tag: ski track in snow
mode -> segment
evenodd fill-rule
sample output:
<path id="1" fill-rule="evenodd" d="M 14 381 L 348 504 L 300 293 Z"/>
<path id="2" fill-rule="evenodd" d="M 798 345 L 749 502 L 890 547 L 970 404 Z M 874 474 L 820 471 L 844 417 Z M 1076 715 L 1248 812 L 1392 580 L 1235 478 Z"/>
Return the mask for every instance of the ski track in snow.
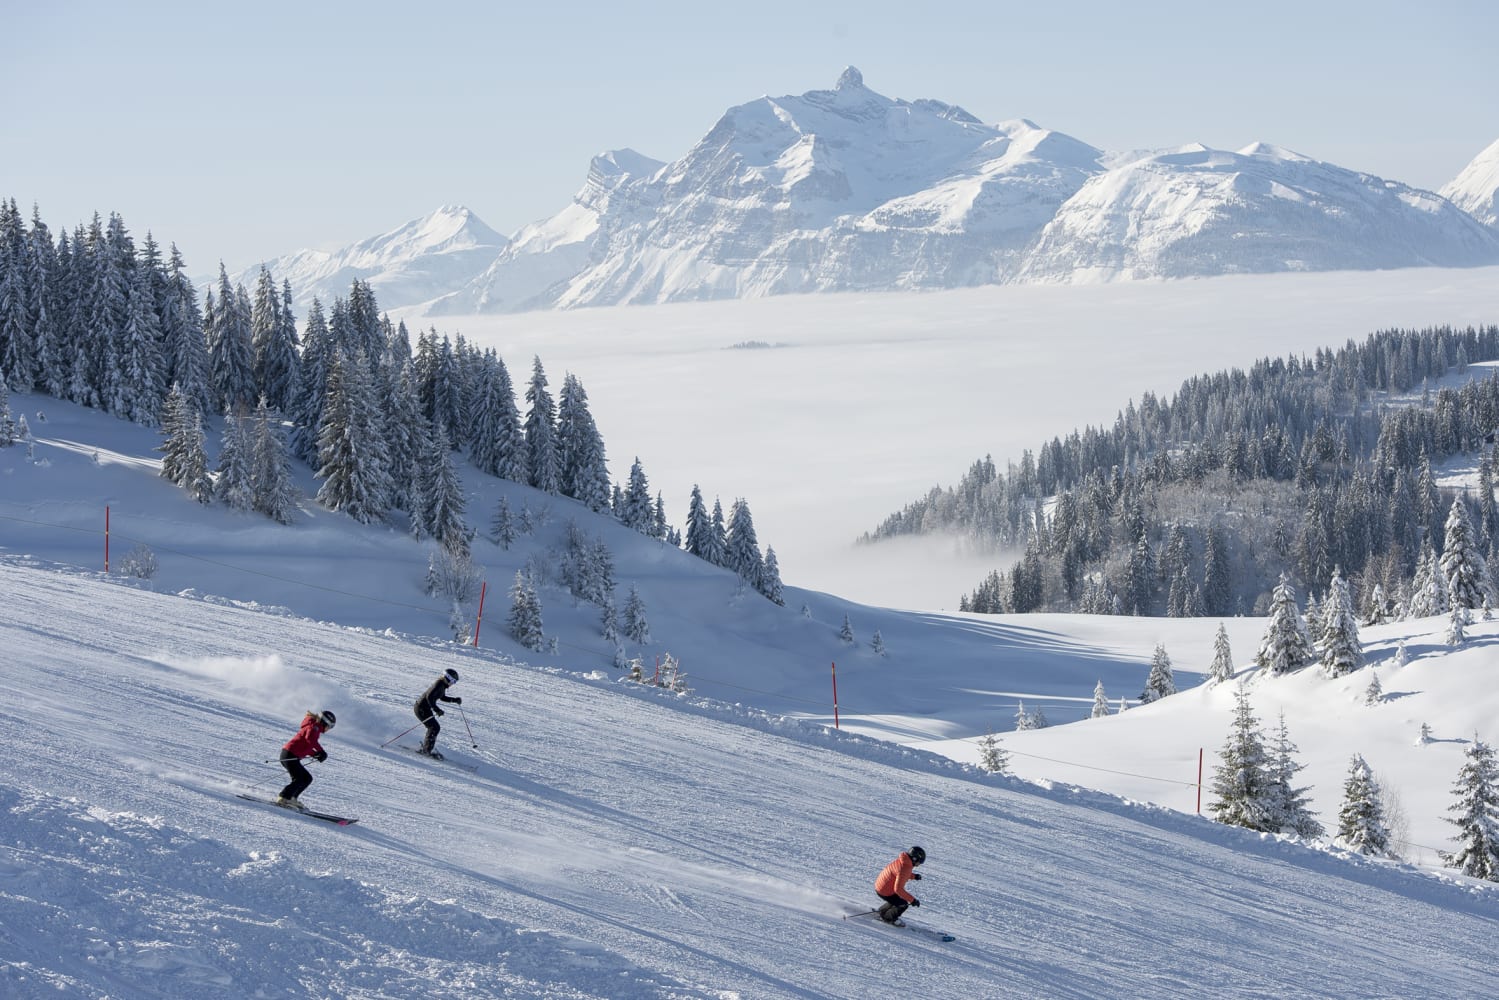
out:
<path id="1" fill-rule="evenodd" d="M 927 997 L 1475 997 L 1499 994 L 1491 949 L 1499 902 L 1486 886 L 1338 856 L 1062 785 L 1050 790 L 980 773 L 936 756 L 739 709 L 395 640 L 386 636 L 148 592 L 0 561 L 7 606 L 0 633 L 13 665 L 0 677 L 0 750 L 9 764 L 0 797 L 0 992 L 7 996 L 153 997 L 212 996 L 860 997 L 894 992 Z M 272 761 L 304 707 L 334 706 L 340 715 L 305 799 L 311 807 L 360 817 L 343 829 L 233 799 L 245 787 L 273 794 L 285 775 Z M 915 922 L 957 935 L 953 943 L 848 924 L 840 915 L 874 903 L 872 877 L 891 854 L 913 841 L 929 845 Z M 439 748 L 475 773 L 379 747 L 414 720 L 407 705 L 431 674 L 460 659 L 473 747 L 458 712 L 446 716 Z"/>

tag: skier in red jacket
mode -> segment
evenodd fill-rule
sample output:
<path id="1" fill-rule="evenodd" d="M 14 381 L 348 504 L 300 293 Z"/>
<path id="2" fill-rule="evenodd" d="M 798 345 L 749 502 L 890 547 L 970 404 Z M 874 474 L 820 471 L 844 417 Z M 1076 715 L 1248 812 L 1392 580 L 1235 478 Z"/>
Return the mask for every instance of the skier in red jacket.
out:
<path id="1" fill-rule="evenodd" d="M 325 710 L 321 712 L 307 712 L 302 721 L 298 733 L 285 744 L 280 754 L 280 760 L 291 779 L 275 800 L 276 805 L 303 811 L 305 807 L 299 802 L 299 796 L 314 780 L 301 762 L 302 758 L 311 757 L 321 762 L 326 761 L 328 755 L 319 744 L 319 737 L 333 728 L 336 720 L 333 711 Z"/>
<path id="2" fill-rule="evenodd" d="M 914 872 L 914 868 L 924 863 L 927 855 L 922 847 L 914 846 L 899 855 L 882 870 L 875 883 L 875 891 L 885 902 L 878 912 L 881 920 L 896 926 L 906 926 L 900 918 L 908 906 L 920 907 L 920 901 L 905 889 L 906 882 L 920 880 L 922 876 Z"/>

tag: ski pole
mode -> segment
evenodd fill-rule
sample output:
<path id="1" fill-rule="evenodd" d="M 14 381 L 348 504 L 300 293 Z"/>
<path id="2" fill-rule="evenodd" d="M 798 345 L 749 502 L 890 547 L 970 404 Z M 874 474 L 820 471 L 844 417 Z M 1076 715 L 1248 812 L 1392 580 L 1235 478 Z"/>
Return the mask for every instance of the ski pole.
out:
<path id="1" fill-rule="evenodd" d="M 476 742 L 473 738 L 471 729 L 466 719 L 466 715 L 463 711 L 461 704 L 458 705 L 460 716 L 463 720 L 470 739 L 472 748 L 478 749 L 478 746 Z"/>
<path id="2" fill-rule="evenodd" d="M 385 747 L 411 732 L 419 726 L 425 725 L 425 719 L 412 726 L 403 732 L 381 744 L 381 748 Z"/>

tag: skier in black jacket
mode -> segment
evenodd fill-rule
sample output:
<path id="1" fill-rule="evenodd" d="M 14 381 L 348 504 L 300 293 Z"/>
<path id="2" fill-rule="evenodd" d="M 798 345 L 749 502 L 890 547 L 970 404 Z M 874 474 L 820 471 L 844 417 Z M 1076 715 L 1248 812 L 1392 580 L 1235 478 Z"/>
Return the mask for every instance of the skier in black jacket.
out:
<path id="1" fill-rule="evenodd" d="M 441 728 L 436 718 L 444 713 L 437 703 L 441 701 L 461 705 L 462 697 L 449 697 L 446 692 L 450 686 L 458 681 L 459 676 L 456 670 L 449 668 L 427 690 L 414 704 L 414 712 L 417 717 L 426 727 L 426 734 L 419 752 L 437 759 L 442 759 L 442 755 L 434 750 L 434 745 Z"/>

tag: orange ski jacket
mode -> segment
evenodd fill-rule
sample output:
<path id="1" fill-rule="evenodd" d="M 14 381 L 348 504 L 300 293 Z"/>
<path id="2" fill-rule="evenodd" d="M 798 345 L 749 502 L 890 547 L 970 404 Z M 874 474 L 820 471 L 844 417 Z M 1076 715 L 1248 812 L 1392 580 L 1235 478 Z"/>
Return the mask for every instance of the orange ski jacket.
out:
<path id="1" fill-rule="evenodd" d="M 912 860 L 907 852 L 902 852 L 883 869 L 875 883 L 876 893 L 882 896 L 896 895 L 910 903 L 915 898 L 904 888 L 912 875 L 914 867 Z"/>

